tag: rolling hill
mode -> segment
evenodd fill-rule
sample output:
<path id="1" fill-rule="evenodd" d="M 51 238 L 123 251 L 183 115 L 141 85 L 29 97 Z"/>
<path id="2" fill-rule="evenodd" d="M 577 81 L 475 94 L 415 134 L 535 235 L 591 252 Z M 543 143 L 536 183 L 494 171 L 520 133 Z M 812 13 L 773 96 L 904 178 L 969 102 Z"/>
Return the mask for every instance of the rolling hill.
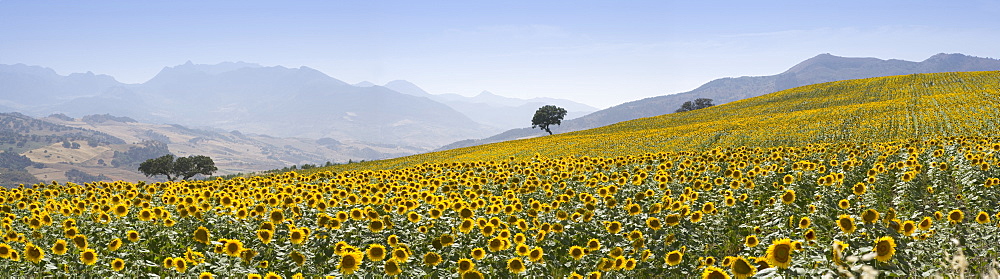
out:
<path id="1" fill-rule="evenodd" d="M 693 151 L 722 147 L 751 147 L 798 146 L 815 143 L 866 143 L 954 136 L 994 136 L 1000 133 L 1000 120 L 994 116 L 1000 108 L 1000 71 L 985 71 L 902 75 L 832 82 L 800 87 L 693 111 L 639 119 L 593 129 L 416 155 L 401 158 L 338 166 L 335 170 L 396 168 L 431 163 L 505 160 L 512 157 L 527 158 L 537 154 L 550 158 L 565 156 L 592 156 L 611 157 L 642 153 Z"/>
<path id="2" fill-rule="evenodd" d="M 634 119 L 672 113 L 685 102 L 700 98 L 712 98 L 715 104 L 722 104 L 796 87 L 832 81 L 907 74 L 968 71 L 987 71 L 1000 70 L 1000 60 L 975 57 L 959 54 L 945 54 L 941 53 L 920 62 L 915 62 L 891 59 L 885 60 L 874 58 L 856 58 L 840 57 L 828 54 L 822 54 L 804 61 L 777 75 L 753 77 L 724 78 L 711 81 L 689 92 L 653 97 L 625 103 L 592 113 L 579 118 L 565 121 L 559 126 L 554 126 L 552 130 L 557 133 L 576 131 L 594 128 Z M 509 130 L 483 139 L 468 139 L 449 144 L 439 149 L 440 150 L 539 136 L 545 134 L 537 129 L 521 128 Z"/>

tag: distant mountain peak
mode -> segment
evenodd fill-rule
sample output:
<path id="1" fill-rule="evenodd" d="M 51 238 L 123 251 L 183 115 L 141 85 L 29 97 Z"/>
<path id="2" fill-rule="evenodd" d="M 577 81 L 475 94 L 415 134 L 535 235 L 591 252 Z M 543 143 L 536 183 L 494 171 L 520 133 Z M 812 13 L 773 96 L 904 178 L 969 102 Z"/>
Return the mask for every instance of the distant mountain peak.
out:
<path id="1" fill-rule="evenodd" d="M 367 81 L 363 81 L 361 82 L 360 82 L 353 84 L 353 86 L 358 87 L 369 87 L 376 86 L 376 84 Z"/>
<path id="2" fill-rule="evenodd" d="M 397 92 L 409 95 L 423 97 L 429 97 L 434 96 L 411 82 L 404 80 L 392 80 L 383 86 Z"/>

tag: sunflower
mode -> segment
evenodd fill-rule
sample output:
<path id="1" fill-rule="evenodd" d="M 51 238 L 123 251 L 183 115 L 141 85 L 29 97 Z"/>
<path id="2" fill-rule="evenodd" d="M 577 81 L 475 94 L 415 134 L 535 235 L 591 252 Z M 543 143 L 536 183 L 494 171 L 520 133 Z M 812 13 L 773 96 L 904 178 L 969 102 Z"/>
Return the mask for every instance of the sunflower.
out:
<path id="1" fill-rule="evenodd" d="M 175 259 L 172 257 L 167 257 L 163 260 L 162 265 L 163 263 L 163 268 L 168 269 L 169 269 L 173 268 L 175 263 L 174 264 Z"/>
<path id="2" fill-rule="evenodd" d="M 665 256 L 665 260 L 667 264 L 671 266 L 675 266 L 681 263 L 683 259 L 683 252 L 676 250 L 670 252 Z"/>
<path id="3" fill-rule="evenodd" d="M 119 258 L 115 258 L 110 264 L 110 267 L 115 271 L 121 271 L 125 266 L 125 261 Z"/>
<path id="4" fill-rule="evenodd" d="M 583 247 L 577 246 L 573 246 L 569 248 L 569 255 L 575 259 L 576 260 L 580 260 L 586 253 Z"/>
<path id="5" fill-rule="evenodd" d="M 31 243 L 25 244 L 24 253 L 25 257 L 30 261 L 37 264 L 44 258 L 44 251 L 40 248 Z"/>
<path id="6" fill-rule="evenodd" d="M 394 276 L 398 275 L 402 273 L 401 267 L 399 265 L 395 260 L 396 259 L 390 259 L 384 262 L 384 271 L 386 275 Z"/>
<path id="7" fill-rule="evenodd" d="M 395 248 L 392 252 L 392 258 L 396 260 L 397 262 L 404 263 L 408 261 L 409 255 L 410 257 L 409 252 L 405 249 L 401 247 L 397 248 Z"/>
<path id="8" fill-rule="evenodd" d="M 290 230 L 289 237 L 292 244 L 300 245 L 306 241 L 308 237 L 308 233 L 305 230 L 301 229 L 292 229 L 294 230 Z"/>
<path id="9" fill-rule="evenodd" d="M 732 260 L 729 266 L 732 273 L 737 279 L 743 279 L 751 277 L 756 274 L 757 270 L 756 266 L 754 266 L 752 262 L 742 256 L 739 256 Z"/>
<path id="10" fill-rule="evenodd" d="M 209 272 L 201 272 L 203 273 L 199 274 L 198 279 L 211 279 L 213 278 L 213 274 Z"/>
<path id="11" fill-rule="evenodd" d="M 174 259 L 174 266 L 176 271 L 180 273 L 185 273 L 187 269 L 187 267 L 188 261 L 183 258 L 178 257 Z"/>
<path id="12" fill-rule="evenodd" d="M 786 190 L 782 196 L 780 197 L 782 202 L 785 204 L 790 204 L 794 202 L 796 198 L 796 194 L 794 190 Z"/>
<path id="13" fill-rule="evenodd" d="M 488 243 L 488 247 L 491 252 L 495 252 L 499 251 L 504 250 L 506 249 L 505 245 L 506 247 L 505 239 L 499 237 L 495 237 L 491 239 L 490 239 Z"/>
<path id="14" fill-rule="evenodd" d="M 744 242 L 746 247 L 751 247 L 751 248 L 756 246 L 759 245 L 760 242 L 757 236 L 755 235 L 750 235 L 748 236 L 747 236 Z"/>
<path id="15" fill-rule="evenodd" d="M 952 224 L 956 224 L 962 222 L 964 219 L 964 214 L 961 210 L 957 209 L 956 209 L 949 212 L 947 217 L 950 223 Z"/>
<path id="16" fill-rule="evenodd" d="M 118 204 L 120 205 L 116 205 L 113 210 L 113 213 L 121 217 L 122 217 L 128 214 L 128 208 L 127 206 L 123 204 Z"/>
<path id="17" fill-rule="evenodd" d="M 842 209 L 846 209 L 850 208 L 850 203 L 849 201 L 845 199 L 841 199 L 838 203 L 838 207 L 839 207 Z"/>
<path id="18" fill-rule="evenodd" d="M 253 273 L 249 273 L 251 274 L 247 274 L 247 279 L 263 279 L 263 276 L 259 275 L 261 274 Z"/>
<path id="19" fill-rule="evenodd" d="M 918 227 L 922 230 L 929 230 L 933 223 L 933 221 L 931 217 L 924 217 L 920 223 L 919 222 Z"/>
<path id="20" fill-rule="evenodd" d="M 976 219 L 975 219 L 977 223 L 981 224 L 985 224 L 990 222 L 991 220 L 989 214 L 985 213 L 987 212 L 980 211 L 977 215 Z"/>
<path id="21" fill-rule="evenodd" d="M 474 259 L 479 260 L 483 259 L 486 255 L 486 251 L 482 248 L 474 248 L 470 253 L 473 258 Z"/>
<path id="22" fill-rule="evenodd" d="M 837 223 L 840 228 L 845 234 L 849 234 L 853 233 L 856 229 L 855 225 L 854 220 L 850 215 L 843 214 L 838 217 Z"/>
<path id="23" fill-rule="evenodd" d="M 83 250 L 80 255 L 80 261 L 86 265 L 92 265 L 97 262 L 98 255 L 97 254 L 93 249 L 83 249 Z"/>
<path id="24" fill-rule="evenodd" d="M 804 217 L 799 220 L 798 226 L 800 229 L 804 229 L 808 228 L 811 224 L 811 221 L 809 217 Z"/>
<path id="25" fill-rule="evenodd" d="M 265 275 L 264 279 L 281 279 L 283 278 L 279 275 L 273 272 L 269 272 Z"/>
<path id="26" fill-rule="evenodd" d="M 810 229 L 803 234 L 805 240 L 811 242 L 811 241 L 815 241 L 817 237 L 816 234 L 816 232 L 812 229 Z"/>
<path id="27" fill-rule="evenodd" d="M 730 277 L 725 271 L 717 267 L 713 266 L 707 266 L 703 272 L 701 278 L 706 279 L 729 279 Z"/>
<path id="28" fill-rule="evenodd" d="M 144 209 L 140 211 L 138 218 L 141 221 L 149 221 L 153 219 L 153 214 L 150 210 L 146 209 Z"/>
<path id="29" fill-rule="evenodd" d="M 620 222 L 616 221 L 611 221 L 613 222 L 608 222 L 606 225 L 606 229 L 608 233 L 612 234 L 616 234 L 620 232 L 622 228 L 622 224 Z"/>
<path id="30" fill-rule="evenodd" d="M 483 274 L 481 272 L 474 270 L 467 272 L 462 274 L 461 278 L 464 279 L 481 279 L 485 278 Z"/>
<path id="31" fill-rule="evenodd" d="M 441 263 L 442 259 L 440 255 L 434 252 L 429 252 L 424 255 L 423 259 L 423 263 L 427 266 L 435 266 Z"/>
<path id="32" fill-rule="evenodd" d="M 203 226 L 198 227 L 193 234 L 193 239 L 198 242 L 200 242 L 207 245 L 211 244 L 210 240 L 211 238 L 211 234 L 208 229 Z"/>
<path id="33" fill-rule="evenodd" d="M 19 253 L 15 250 L 13 250 L 9 252 L 9 259 L 14 262 L 18 262 L 20 261 L 20 257 Z"/>
<path id="34" fill-rule="evenodd" d="M 236 257 L 240 256 L 240 253 L 243 249 L 243 245 L 241 241 L 239 240 L 232 239 L 225 242 L 224 249 L 225 254 L 226 254 L 232 257 Z"/>
<path id="35" fill-rule="evenodd" d="M 862 182 L 857 182 L 852 188 L 853 193 L 858 196 L 863 195 L 866 191 L 866 185 Z"/>
<path id="36" fill-rule="evenodd" d="M 515 248 L 515 253 L 521 256 L 525 256 L 529 253 L 531 248 L 529 246 L 522 244 L 518 244 Z"/>
<path id="37" fill-rule="evenodd" d="M 110 241 L 108 245 L 108 249 L 112 251 L 115 251 L 121 248 L 123 242 L 122 241 L 120 238 L 115 238 Z"/>
<path id="38" fill-rule="evenodd" d="M 873 250 L 876 254 L 876 260 L 883 262 L 888 262 L 892 258 L 896 251 L 896 245 L 894 239 L 890 236 L 883 236 L 875 241 L 875 246 Z"/>
<path id="39" fill-rule="evenodd" d="M 786 238 L 783 239 L 775 240 L 769 247 L 766 252 L 766 258 L 769 265 L 781 268 L 789 268 L 791 263 L 791 253 L 794 248 L 790 239 Z"/>
<path id="40" fill-rule="evenodd" d="M 872 224 L 878 221 L 879 217 L 879 212 L 874 209 L 867 209 L 862 213 L 861 218 L 864 223 L 868 224 Z"/>
<path id="41" fill-rule="evenodd" d="M 541 247 L 536 247 L 530 251 L 528 255 L 530 261 L 535 262 L 539 262 L 543 261 L 544 251 Z"/>
<path id="42" fill-rule="evenodd" d="M 305 262 L 306 259 L 305 256 L 297 251 L 292 251 L 294 252 L 289 253 L 289 258 L 299 266 L 302 266 Z M 343 256 L 346 257 L 347 253 Z"/>
<path id="43" fill-rule="evenodd" d="M 271 241 L 273 237 L 273 231 L 269 230 L 262 229 L 256 231 L 256 235 L 259 240 L 264 244 L 269 244 Z"/>
<path id="44" fill-rule="evenodd" d="M 475 267 L 475 265 L 473 261 L 469 259 L 465 258 L 464 258 L 457 261 L 458 272 L 461 274 L 466 273 L 473 270 Z"/>
<path id="45" fill-rule="evenodd" d="M 279 224 L 285 220 L 284 214 L 282 209 L 274 209 L 269 215 L 269 219 L 272 223 L 276 224 Z"/>
<path id="46" fill-rule="evenodd" d="M 678 214 L 668 214 L 664 219 L 664 223 L 669 226 L 674 226 L 679 224 L 681 220 L 681 216 Z"/>
<path id="47" fill-rule="evenodd" d="M 68 249 L 68 246 L 67 248 L 68 243 L 64 240 L 62 239 L 58 239 L 53 245 L 51 249 L 52 253 L 58 255 L 62 255 L 66 253 Z M 0 244 L 0 249 L 2 249 L 3 245 L 7 245 L 5 244 Z M 0 253 L 0 257 L 3 257 L 2 253 Z"/>
<path id="48" fill-rule="evenodd" d="M 912 235 L 915 231 L 917 227 L 915 222 L 911 220 L 908 220 L 903 223 L 901 227 L 902 233 L 906 236 L 908 236 Z"/>
<path id="49" fill-rule="evenodd" d="M 625 259 L 624 263 L 621 269 L 628 270 L 634 270 L 638 263 L 636 259 L 632 258 L 627 258 L 629 259 Z"/>
<path id="50" fill-rule="evenodd" d="M 703 215 L 702 211 L 696 211 L 692 213 L 691 212 L 690 221 L 693 223 L 697 223 L 701 221 L 703 216 Z"/>
<path id="51" fill-rule="evenodd" d="M 370 244 L 366 252 L 368 258 L 372 261 L 382 261 L 386 255 L 386 251 L 385 247 L 379 244 Z"/>
<path id="52" fill-rule="evenodd" d="M 362 263 L 363 257 L 363 253 L 350 253 L 343 255 L 339 264 L 338 267 L 341 273 L 347 275 L 353 274 L 355 271 L 359 269 Z"/>
<path id="53" fill-rule="evenodd" d="M 140 237 L 138 232 L 134 230 L 129 230 L 126 235 L 128 240 L 131 242 L 138 242 Z"/>
<path id="54" fill-rule="evenodd" d="M 473 221 L 470 219 L 464 219 L 460 225 L 459 226 L 459 231 L 462 233 L 469 233 L 473 229 L 474 225 Z"/>
<path id="55" fill-rule="evenodd" d="M 794 182 L 795 178 L 794 176 L 790 174 L 786 174 L 782 179 L 782 182 L 785 184 L 790 184 Z"/>
<path id="56" fill-rule="evenodd" d="M 513 273 L 519 274 L 525 272 L 526 268 L 526 267 L 523 261 L 520 257 L 515 257 L 513 258 L 508 260 L 506 266 L 507 270 Z"/>
<path id="57" fill-rule="evenodd" d="M 87 248 L 88 246 L 87 236 L 80 234 L 76 234 L 72 239 L 72 240 L 76 247 L 77 247 L 82 250 Z"/>
<path id="58" fill-rule="evenodd" d="M 651 217 L 647 218 L 646 223 L 647 227 L 654 230 L 658 230 L 662 228 L 662 223 L 659 218 L 655 217 Z"/>
<path id="59" fill-rule="evenodd" d="M 438 239 L 443 247 L 451 246 L 454 242 L 454 236 L 453 236 L 449 234 L 442 234 Z M 522 238 L 523 240 L 523 234 L 521 234 Z"/>

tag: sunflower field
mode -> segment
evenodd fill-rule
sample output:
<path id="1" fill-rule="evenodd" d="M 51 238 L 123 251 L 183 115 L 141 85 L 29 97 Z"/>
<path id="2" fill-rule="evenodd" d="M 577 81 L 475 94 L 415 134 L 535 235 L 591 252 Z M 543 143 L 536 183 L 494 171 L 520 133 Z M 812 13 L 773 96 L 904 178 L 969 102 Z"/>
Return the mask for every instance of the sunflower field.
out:
<path id="1" fill-rule="evenodd" d="M 54 182 L 0 190 L 0 274 L 16 277 L 312 278 L 321 277 L 356 278 L 676 278 L 853 277 L 869 275 L 908 277 L 996 275 L 1000 265 L 1000 196 L 994 187 L 1000 187 L 1000 138 L 989 136 L 996 121 L 988 110 L 948 114 L 953 110 L 989 104 L 967 95 L 990 95 L 989 83 L 1000 80 L 996 71 L 877 78 L 792 89 L 765 96 L 783 102 L 785 107 L 757 98 L 692 112 L 633 121 L 589 131 L 319 170 L 315 172 L 163 183 L 98 182 L 82 185 Z M 715 139 L 701 139 L 693 127 L 709 122 L 680 119 L 727 115 L 735 126 L 707 133 Z M 902 88 L 884 98 L 875 93 L 841 96 L 828 89 L 839 87 L 864 88 L 837 92 L 882 92 Z M 936 106 L 929 105 L 956 99 L 970 102 Z M 754 120 L 771 126 L 739 122 L 756 117 L 772 117 Z M 850 119 L 845 107 L 855 107 L 855 117 Z M 643 131 L 662 137 L 637 136 Z"/>

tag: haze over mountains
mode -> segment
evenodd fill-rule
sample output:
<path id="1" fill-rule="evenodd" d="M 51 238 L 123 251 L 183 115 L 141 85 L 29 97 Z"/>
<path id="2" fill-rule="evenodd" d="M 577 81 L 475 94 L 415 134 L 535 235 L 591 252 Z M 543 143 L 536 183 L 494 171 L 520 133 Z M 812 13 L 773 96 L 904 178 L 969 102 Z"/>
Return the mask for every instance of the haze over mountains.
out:
<path id="1" fill-rule="evenodd" d="M 324 138 L 385 144 L 402 144 L 429 150 L 460 139 L 485 136 L 510 128 L 528 126 L 534 109 L 550 102 L 566 106 L 577 116 L 597 110 L 592 107 L 564 100 L 544 99 L 523 100 L 486 94 L 471 98 L 453 94 L 433 95 L 406 81 L 395 81 L 383 86 L 363 84 L 351 85 L 310 68 L 264 67 L 253 63 L 229 62 L 211 65 L 187 64 L 164 68 L 153 78 L 143 84 L 124 84 L 107 75 L 77 74 L 62 76 L 47 68 L 21 65 L 0 65 L 0 110 L 21 112 L 40 117 L 57 112 L 77 117 L 94 114 L 108 114 L 131 117 L 142 122 L 178 124 L 284 137 Z M 525 114 L 510 118 L 513 113 Z"/>
<path id="2" fill-rule="evenodd" d="M 689 92 L 654 97 L 628 102 L 592 113 L 579 118 L 565 121 L 560 125 L 551 127 L 554 133 L 563 133 L 594 128 L 635 119 L 672 113 L 685 102 L 700 98 L 712 98 L 716 105 L 758 96 L 786 89 L 825 82 L 893 75 L 963 71 L 983 71 L 1000 70 L 1000 60 L 976 57 L 959 54 L 948 54 L 940 53 L 920 62 L 914 62 L 894 59 L 884 60 L 876 58 L 853 58 L 822 54 L 806 60 L 777 75 L 715 79 Z M 493 136 L 482 139 L 471 139 L 455 142 L 439 149 L 443 150 L 544 135 L 539 129 L 520 128 L 509 130 Z"/>

